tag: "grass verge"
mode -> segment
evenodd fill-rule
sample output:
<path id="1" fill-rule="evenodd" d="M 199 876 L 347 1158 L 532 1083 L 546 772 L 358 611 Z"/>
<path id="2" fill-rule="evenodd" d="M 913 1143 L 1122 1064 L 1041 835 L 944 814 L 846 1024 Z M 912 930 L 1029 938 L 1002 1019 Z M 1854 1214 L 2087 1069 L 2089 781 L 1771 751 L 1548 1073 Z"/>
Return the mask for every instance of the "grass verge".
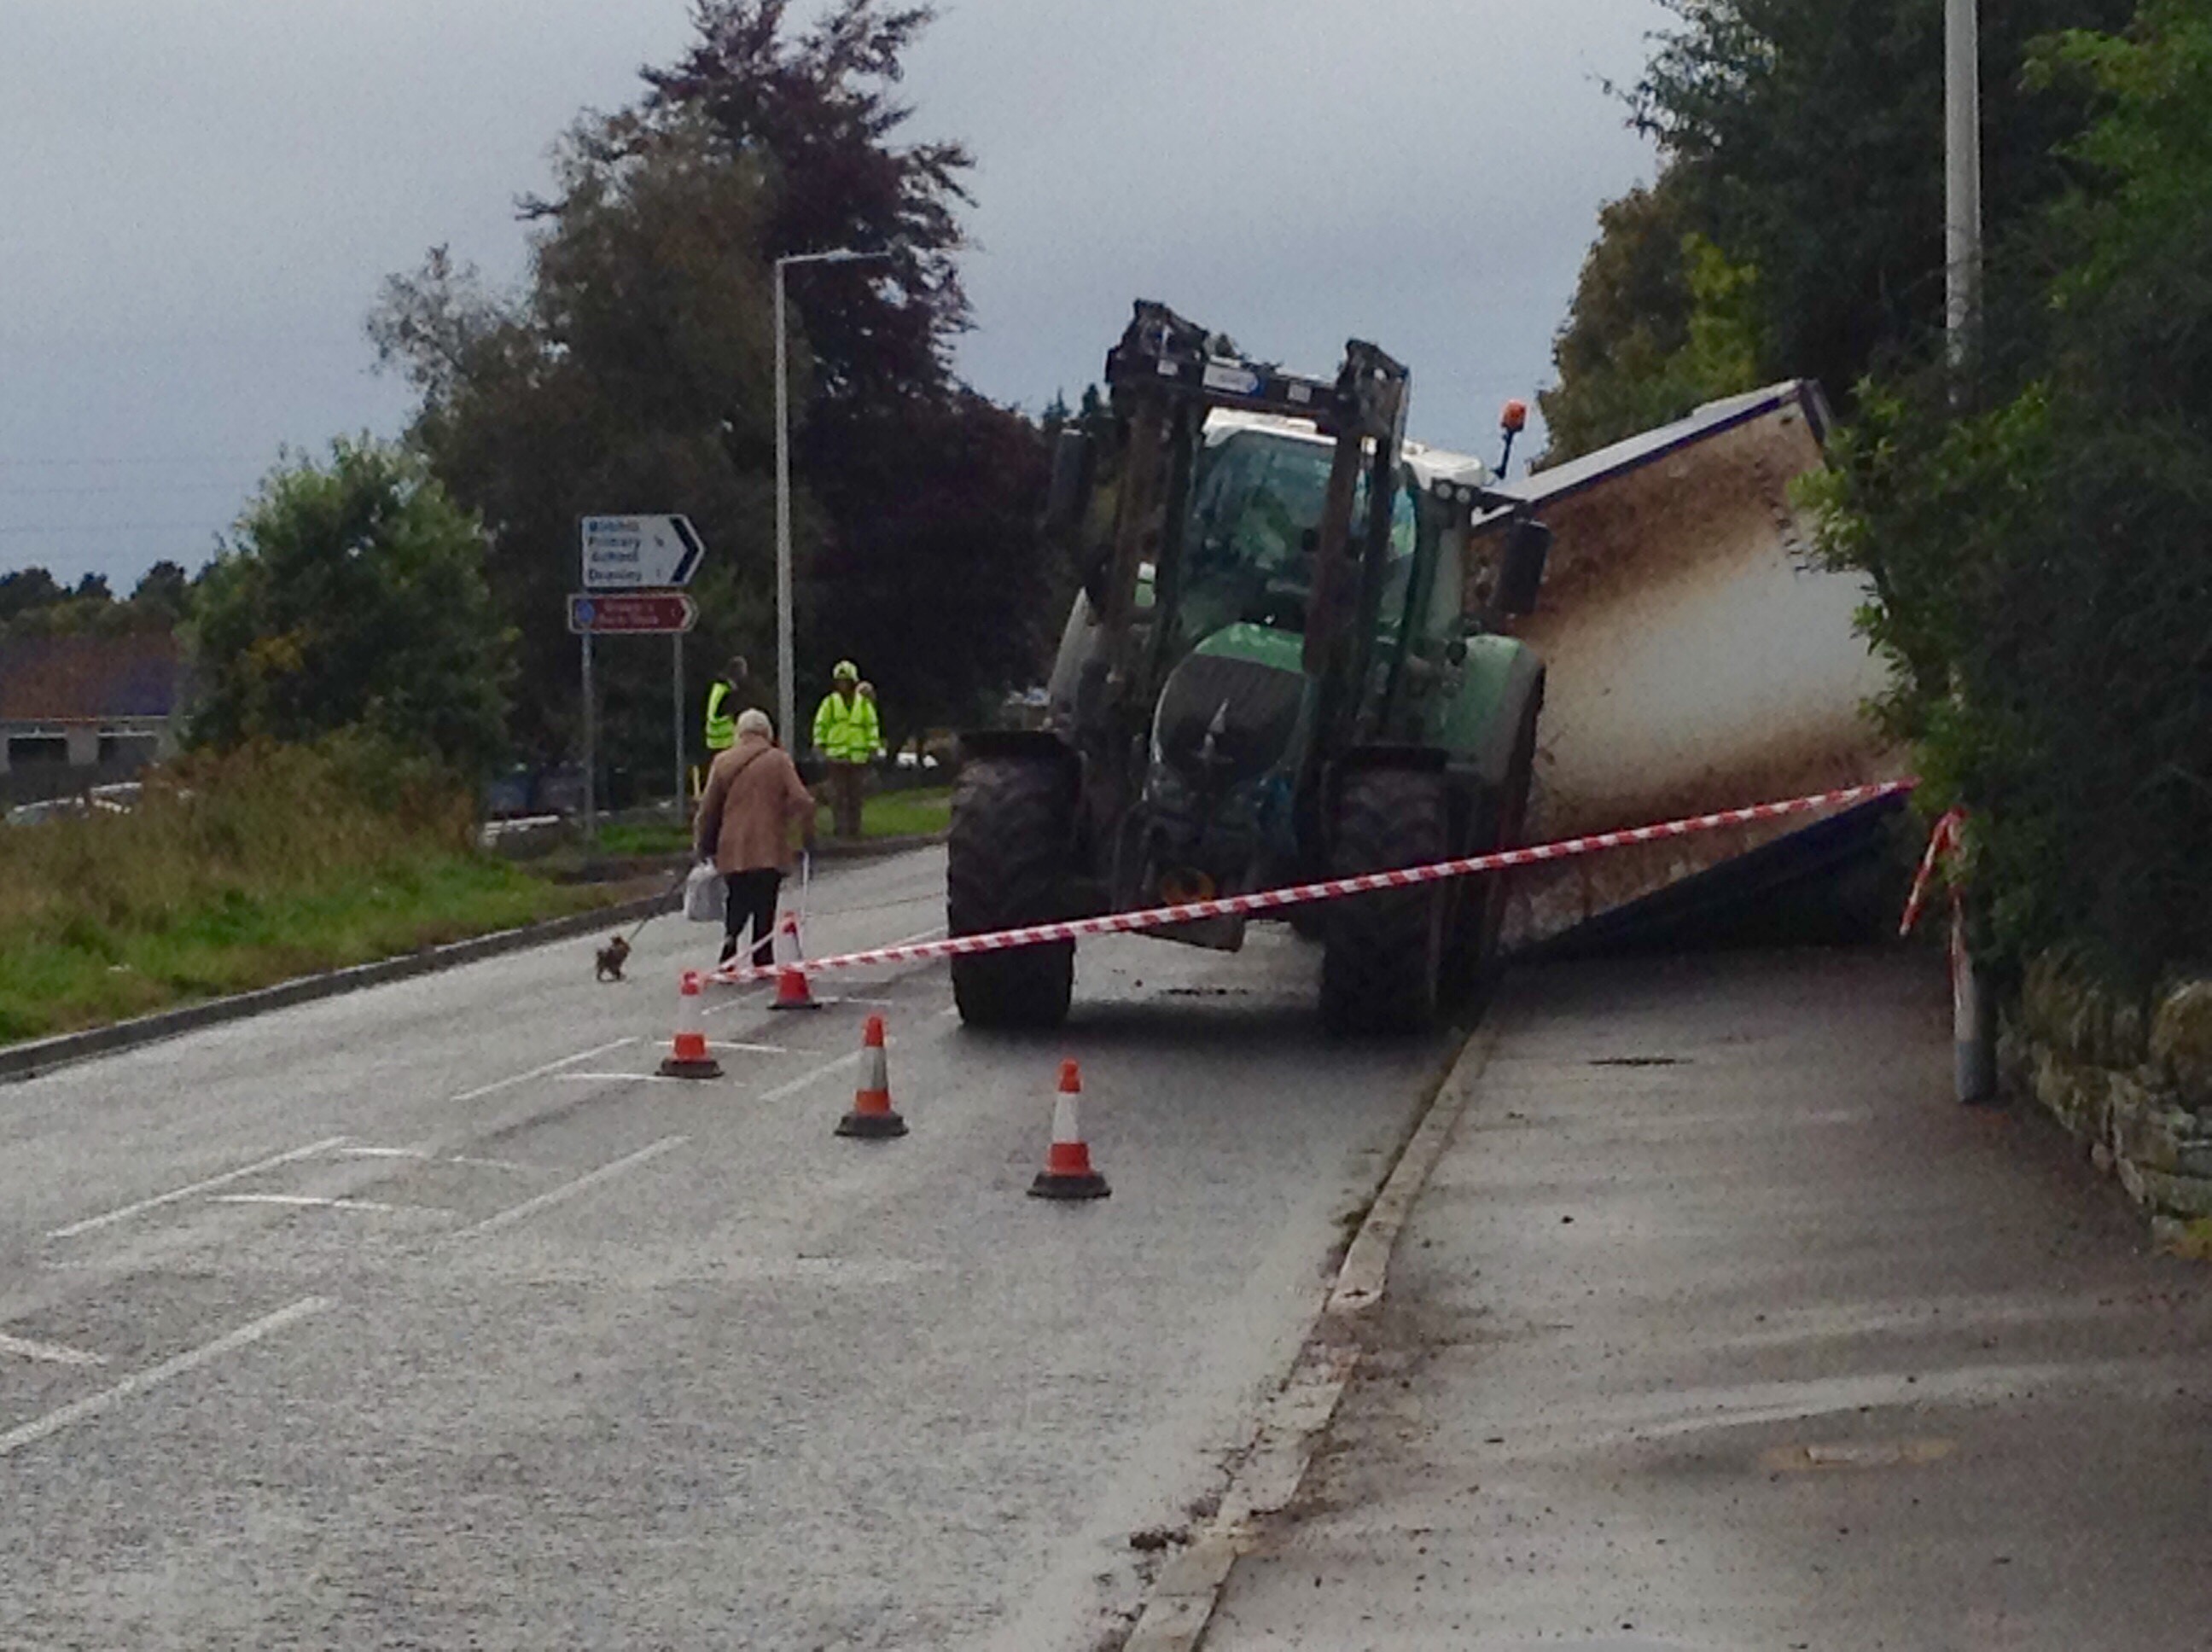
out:
<path id="1" fill-rule="evenodd" d="M 934 835 L 949 829 L 951 793 L 949 787 L 876 793 L 863 800 L 862 839 Z M 687 851 L 690 844 L 690 827 L 663 820 L 613 823 L 601 828 L 597 853 L 622 857 L 679 854 Z M 826 805 L 817 812 L 817 831 L 825 841 L 830 836 L 830 814 Z"/>
<path id="2" fill-rule="evenodd" d="M 950 823 L 951 788 L 919 788 L 872 795 L 863 800 L 862 837 L 866 838 L 931 835 L 946 830 Z M 825 838 L 830 831 L 830 815 L 825 809 L 818 817 L 819 827 Z"/>
<path id="3" fill-rule="evenodd" d="M 0 831 L 0 1044 L 46 1036 L 584 910 L 606 902 L 615 890 L 555 884 L 473 850 L 468 801 L 430 774 L 375 749 L 350 743 L 332 749 L 276 749 L 191 762 L 161 777 L 131 814 L 65 820 Z"/>

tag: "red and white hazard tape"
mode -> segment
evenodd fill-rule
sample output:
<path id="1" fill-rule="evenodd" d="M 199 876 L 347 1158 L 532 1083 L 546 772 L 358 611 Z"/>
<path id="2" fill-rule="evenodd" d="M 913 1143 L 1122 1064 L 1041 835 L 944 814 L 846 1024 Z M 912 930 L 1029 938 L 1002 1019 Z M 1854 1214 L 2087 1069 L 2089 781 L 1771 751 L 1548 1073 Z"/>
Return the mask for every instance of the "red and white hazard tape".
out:
<path id="1" fill-rule="evenodd" d="M 1917 869 L 1901 920 L 1899 933 L 1901 938 L 1911 935 L 1923 908 L 1926 894 L 1938 863 L 1959 848 L 1960 831 L 1965 819 L 1965 811 L 1954 807 L 1938 817 L 1932 829 L 1928 844 Z M 1954 906 L 1959 894 L 1954 886 L 1953 893 Z"/>
<path id="2" fill-rule="evenodd" d="M 844 969 L 929 961 L 1106 934 L 1137 932 L 1222 916 L 1249 915 L 1270 910 L 1555 860 L 1864 802 L 1911 790 L 1916 781 L 1901 779 L 1472 857 L 1143 910 L 892 946 L 773 966 L 726 969 L 707 977 L 722 985 L 744 984 L 793 971 L 812 974 Z"/>

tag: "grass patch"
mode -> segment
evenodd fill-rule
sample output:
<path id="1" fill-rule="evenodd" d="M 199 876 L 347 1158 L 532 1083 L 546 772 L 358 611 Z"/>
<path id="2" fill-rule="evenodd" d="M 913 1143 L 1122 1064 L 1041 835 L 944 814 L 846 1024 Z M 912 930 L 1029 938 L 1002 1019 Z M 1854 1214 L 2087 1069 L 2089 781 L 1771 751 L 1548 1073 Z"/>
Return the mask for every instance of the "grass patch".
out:
<path id="1" fill-rule="evenodd" d="M 433 772 L 357 741 L 316 749 L 270 749 L 184 763 L 153 779 L 133 811 L 0 830 L 0 1043 L 50 1036 L 337 967 L 362 963 L 603 904 L 613 891 L 553 884 L 473 849 L 469 800 Z"/>
<path id="2" fill-rule="evenodd" d="M 596 847 L 598 854 L 623 857 L 645 857 L 688 853 L 692 841 L 690 824 L 662 820 L 612 822 L 601 826 Z"/>
<path id="3" fill-rule="evenodd" d="M 866 838 L 928 835 L 943 832 L 949 828 L 951 789 L 942 787 L 881 793 L 864 799 L 862 816 L 862 836 Z M 819 829 L 826 838 L 830 829 L 830 813 L 825 808 L 818 817 Z"/>
<path id="4" fill-rule="evenodd" d="M 949 787 L 873 793 L 863 799 L 862 833 L 864 839 L 934 835 L 949 828 L 951 798 Z M 687 853 L 690 846 L 690 827 L 664 820 L 612 823 L 602 827 L 597 847 L 598 853 L 622 857 L 672 855 Z M 817 834 L 826 841 L 831 835 L 831 815 L 826 801 L 817 814 Z"/>

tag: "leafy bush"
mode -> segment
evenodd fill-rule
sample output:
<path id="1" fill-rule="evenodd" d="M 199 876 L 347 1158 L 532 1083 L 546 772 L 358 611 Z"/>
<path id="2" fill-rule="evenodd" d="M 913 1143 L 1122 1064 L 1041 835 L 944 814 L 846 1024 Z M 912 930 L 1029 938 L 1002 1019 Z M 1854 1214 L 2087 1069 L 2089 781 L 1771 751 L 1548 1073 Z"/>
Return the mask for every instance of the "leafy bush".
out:
<path id="1" fill-rule="evenodd" d="M 441 758 L 473 775 L 480 774 L 504 745 L 504 687 L 512 636 L 492 609 L 481 529 L 415 459 L 398 448 L 365 440 L 335 443 L 328 465 L 294 461 L 275 470 L 192 595 L 191 633 L 202 694 L 193 727 L 198 738 L 226 747 L 255 740 L 307 741 L 353 726 Z"/>

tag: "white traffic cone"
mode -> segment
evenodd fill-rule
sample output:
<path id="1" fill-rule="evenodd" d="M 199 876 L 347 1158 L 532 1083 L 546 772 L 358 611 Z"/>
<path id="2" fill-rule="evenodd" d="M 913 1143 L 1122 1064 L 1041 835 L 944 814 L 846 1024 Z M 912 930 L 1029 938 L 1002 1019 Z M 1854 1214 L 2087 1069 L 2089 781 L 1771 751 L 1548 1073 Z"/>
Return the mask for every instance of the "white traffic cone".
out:
<path id="1" fill-rule="evenodd" d="M 709 1051 L 703 1027 L 702 984 L 700 972 L 687 970 L 681 975 L 678 1021 L 671 1053 L 659 1065 L 660 1076 L 691 1079 L 718 1079 L 724 1072 Z"/>
<path id="2" fill-rule="evenodd" d="M 774 944 L 777 972 L 775 997 L 769 1007 L 775 1010 L 811 1010 L 823 1007 L 812 996 L 806 972 L 793 966 L 804 961 L 803 947 L 796 914 L 787 912 L 779 925 Z"/>

